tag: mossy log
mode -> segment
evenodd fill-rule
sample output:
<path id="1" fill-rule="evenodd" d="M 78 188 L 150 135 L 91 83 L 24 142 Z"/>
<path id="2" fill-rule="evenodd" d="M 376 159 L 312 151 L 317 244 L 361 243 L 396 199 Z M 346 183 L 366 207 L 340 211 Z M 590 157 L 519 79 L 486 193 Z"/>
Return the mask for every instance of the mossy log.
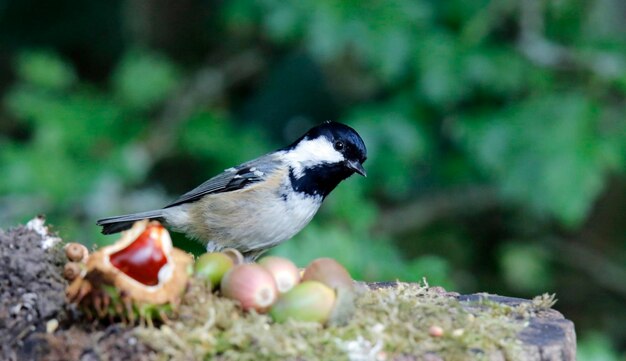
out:
<path id="1" fill-rule="evenodd" d="M 574 324 L 572 321 L 565 319 L 561 313 L 553 309 L 545 309 L 529 319 L 529 324 L 518 335 L 519 340 L 521 341 L 524 349 L 523 356 L 520 360 L 529 361 L 572 361 L 576 360 L 576 337 Z M 470 295 L 460 295 L 459 299 L 466 302 L 475 301 L 481 297 L 485 297 L 494 302 L 516 306 L 531 301 L 523 299 L 493 295 L 477 294 Z"/>
<path id="2" fill-rule="evenodd" d="M 35 219 L 26 226 L 0 232 L 0 360 L 129 360 L 192 359 L 244 360 L 268 359 L 308 360 L 327 359 L 394 360 L 462 360 L 471 359 L 541 361 L 575 360 L 576 341 L 573 323 L 551 308 L 550 300 L 527 300 L 483 294 L 460 295 L 435 287 L 402 283 L 371 283 L 357 305 L 357 314 L 364 314 L 346 327 L 314 327 L 296 324 L 275 325 L 265 315 L 242 315 L 232 302 L 206 293 L 205 288 L 192 287 L 180 310 L 180 318 L 165 326 L 149 329 L 112 323 L 108 324 L 85 320 L 80 313 L 65 304 L 64 293 L 66 284 L 62 277 L 63 254 L 58 245 L 59 239 L 49 234 L 41 219 Z M 288 347 L 282 344 L 266 344 L 278 338 L 287 342 Z M 367 312 L 373 312 L 374 327 L 370 327 Z M 441 336 L 432 330 L 437 321 L 441 328 Z M 398 328 L 408 332 L 393 339 Z M 198 344 L 198 334 L 211 336 Z M 207 317 L 220 328 L 209 328 Z M 374 342 L 371 335 L 380 335 L 380 342 Z M 291 331 L 299 340 L 289 340 Z M 385 314 L 386 308 L 395 308 L 390 314 Z M 395 297 L 399 300 L 397 304 L 390 303 Z M 242 334 L 233 333 L 238 327 Z"/>
<path id="3" fill-rule="evenodd" d="M 521 361 L 576 361 L 576 336 L 574 323 L 566 318 L 559 312 L 551 308 L 539 307 L 533 304 L 533 300 L 482 293 L 463 295 L 448 291 L 449 296 L 454 297 L 468 308 L 473 308 L 486 301 L 513 307 L 527 307 L 535 310 L 527 320 L 527 325 L 517 335 L 517 340 L 522 344 L 522 351 L 516 355 L 515 359 Z M 398 283 L 394 282 L 369 283 L 369 288 L 392 288 L 397 287 Z M 506 360 L 505 356 L 496 352 L 488 356 L 488 360 Z M 427 361 L 436 361 L 442 359 L 433 354 Z M 440 292 L 446 292 L 442 288 Z"/>

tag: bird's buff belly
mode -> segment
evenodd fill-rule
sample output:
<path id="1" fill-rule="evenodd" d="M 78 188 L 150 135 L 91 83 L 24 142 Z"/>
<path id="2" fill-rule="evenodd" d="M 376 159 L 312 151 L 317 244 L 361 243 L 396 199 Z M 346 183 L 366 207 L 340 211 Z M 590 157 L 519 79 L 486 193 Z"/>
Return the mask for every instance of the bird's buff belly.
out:
<path id="1" fill-rule="evenodd" d="M 321 197 L 308 197 L 294 193 L 287 197 L 282 197 L 278 194 L 259 194 L 252 196 L 246 192 L 264 192 L 259 189 L 246 189 L 246 190 L 231 192 L 226 198 L 225 194 L 207 196 L 196 202 L 179 206 L 170 210 L 166 216 L 166 222 L 174 229 L 183 232 L 204 244 L 209 252 L 231 247 L 246 252 L 266 249 L 274 246 L 292 237 L 308 224 L 319 208 L 322 201 Z M 258 200 L 251 204 L 251 199 Z"/>

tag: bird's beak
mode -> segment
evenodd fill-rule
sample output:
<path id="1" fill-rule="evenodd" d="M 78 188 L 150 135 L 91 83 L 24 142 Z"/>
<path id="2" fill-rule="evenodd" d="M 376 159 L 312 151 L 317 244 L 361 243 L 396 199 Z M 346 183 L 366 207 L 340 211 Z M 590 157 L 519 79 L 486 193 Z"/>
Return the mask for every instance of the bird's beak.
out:
<path id="1" fill-rule="evenodd" d="M 350 169 L 359 174 L 365 177 L 367 177 L 367 174 L 361 163 L 357 161 L 348 160 L 347 162 L 346 160 L 346 166 Z"/>

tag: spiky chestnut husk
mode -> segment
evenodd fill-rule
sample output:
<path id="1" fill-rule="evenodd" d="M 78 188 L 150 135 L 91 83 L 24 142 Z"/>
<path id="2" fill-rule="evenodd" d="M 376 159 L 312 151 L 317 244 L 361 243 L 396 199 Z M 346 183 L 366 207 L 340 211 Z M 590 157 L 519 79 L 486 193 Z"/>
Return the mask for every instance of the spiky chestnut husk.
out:
<path id="1" fill-rule="evenodd" d="M 293 262 L 285 258 L 273 256 L 268 256 L 261 259 L 258 263 L 260 265 L 271 273 L 276 283 L 279 292 L 284 293 L 288 291 L 300 282 L 300 272 Z"/>
<path id="2" fill-rule="evenodd" d="M 320 282 L 314 281 L 304 281 L 290 290 L 290 291 L 282 295 L 270 310 L 271 317 L 277 322 L 284 322 L 289 319 L 301 321 L 316 322 L 323 324 L 327 322 L 331 315 L 335 302 L 335 294 L 333 290 Z"/>
<path id="3" fill-rule="evenodd" d="M 236 266 L 227 272 L 222 279 L 221 284 L 221 292 L 225 297 L 239 301 L 243 310 L 249 310 L 253 309 L 260 313 L 265 313 L 276 300 L 278 296 L 278 291 L 274 279 L 270 273 L 258 264 L 242 264 Z"/>
<path id="4" fill-rule="evenodd" d="M 196 260 L 194 267 L 194 273 L 195 277 L 209 282 L 211 289 L 217 288 L 220 284 L 221 280 L 226 272 L 231 269 L 234 265 L 232 258 L 223 253 L 205 253 Z"/>
<path id="5" fill-rule="evenodd" d="M 183 251 L 173 248 L 169 234 L 158 222 L 149 222 L 145 220 L 136 223 L 130 230 L 123 232 L 120 240 L 113 245 L 105 247 L 89 256 L 86 262 L 84 274 L 74 280 L 66 290 L 67 300 L 80 305 L 87 314 L 100 318 L 119 319 L 133 323 L 137 320 L 151 324 L 153 318 L 167 319 L 167 313 L 177 306 L 184 291 L 192 268 L 193 258 Z"/>

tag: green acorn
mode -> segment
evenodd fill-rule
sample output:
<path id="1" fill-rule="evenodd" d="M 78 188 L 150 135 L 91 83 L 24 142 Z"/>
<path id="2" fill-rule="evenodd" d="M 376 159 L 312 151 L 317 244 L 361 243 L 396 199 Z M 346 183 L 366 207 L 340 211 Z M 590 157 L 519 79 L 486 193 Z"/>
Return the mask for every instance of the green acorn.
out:
<path id="1" fill-rule="evenodd" d="M 289 319 L 301 321 L 316 322 L 323 324 L 329 319 L 335 302 L 335 295 L 334 291 L 322 283 L 315 281 L 305 281 L 294 287 L 288 292 L 282 295 L 270 310 L 271 317 L 277 322 L 284 322 Z"/>
<path id="2" fill-rule="evenodd" d="M 312 280 L 321 282 L 335 291 L 336 301 L 328 322 L 331 325 L 344 325 L 353 317 L 355 310 L 355 284 L 347 270 L 339 263 L 335 260 L 330 258 L 318 258 L 310 263 L 305 270 L 302 279 L 303 282 Z"/>
<path id="3" fill-rule="evenodd" d="M 196 260 L 194 267 L 194 271 L 195 277 L 204 280 L 209 281 L 212 289 L 217 287 L 220 283 L 224 274 L 234 266 L 233 260 L 227 255 L 223 253 L 205 253 Z"/>

